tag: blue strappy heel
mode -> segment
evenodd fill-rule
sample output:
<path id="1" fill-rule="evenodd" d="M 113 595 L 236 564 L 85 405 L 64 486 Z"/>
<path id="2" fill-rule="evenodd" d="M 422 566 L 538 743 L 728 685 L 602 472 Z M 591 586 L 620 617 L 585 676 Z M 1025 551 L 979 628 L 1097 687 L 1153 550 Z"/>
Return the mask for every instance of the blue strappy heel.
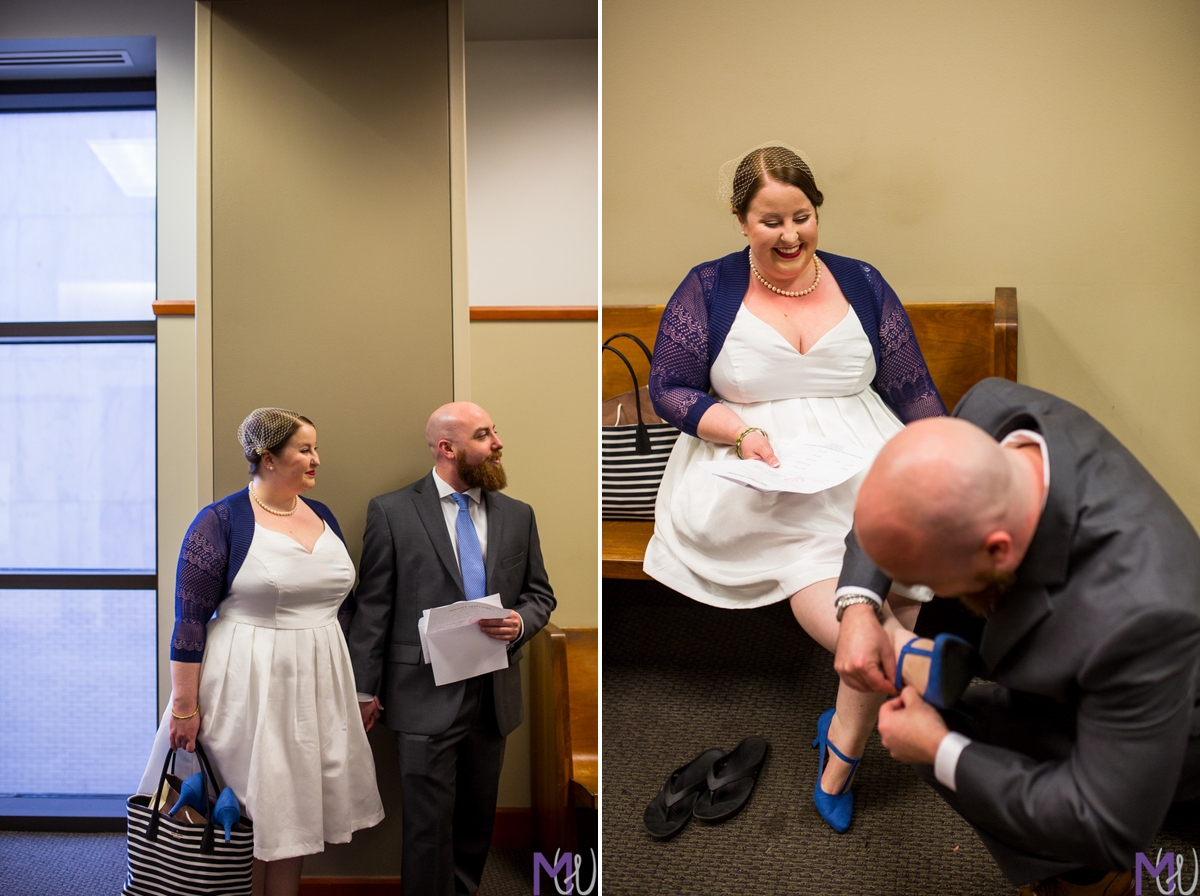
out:
<path id="1" fill-rule="evenodd" d="M 861 759 L 847 757 L 828 740 L 828 730 L 836 710 L 832 708 L 821 715 L 818 721 L 817 737 L 813 742 L 813 747 L 820 747 L 820 755 L 818 771 L 814 792 L 814 802 L 820 814 L 833 829 L 839 833 L 843 833 L 849 828 L 853 809 L 853 793 L 850 788 L 851 782 Z M 851 766 L 845 782 L 837 794 L 829 794 L 822 790 L 821 783 L 825 763 L 826 749 L 839 759 Z"/>
<path id="2" fill-rule="evenodd" d="M 919 638 L 915 637 L 902 647 L 896 663 L 894 685 L 898 693 L 903 689 L 902 672 L 904 658 L 910 654 L 929 657 L 930 664 L 927 682 L 923 699 L 931 705 L 939 709 L 947 709 L 959 700 L 974 676 L 976 665 L 976 655 L 974 649 L 967 641 L 953 634 L 943 633 L 935 636 L 932 651 L 913 646 Z"/>
<path id="3" fill-rule="evenodd" d="M 239 823 L 241 816 L 239 804 L 231 788 L 225 787 L 222 791 L 215 805 L 212 818 L 213 823 L 223 825 L 225 834 L 225 843 L 230 841 L 233 826 Z"/>
<path id="4" fill-rule="evenodd" d="M 207 804 L 202 773 L 197 772 L 183 781 L 180 790 L 180 798 L 167 814 L 173 815 L 184 806 L 190 806 L 203 816 L 207 814 Z"/>

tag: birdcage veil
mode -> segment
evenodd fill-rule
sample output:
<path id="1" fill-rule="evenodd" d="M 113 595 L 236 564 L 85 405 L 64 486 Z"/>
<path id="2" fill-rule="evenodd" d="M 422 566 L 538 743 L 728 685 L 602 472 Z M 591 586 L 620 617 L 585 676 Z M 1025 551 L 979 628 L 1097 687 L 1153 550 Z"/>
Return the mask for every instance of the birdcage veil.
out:
<path id="1" fill-rule="evenodd" d="M 253 455 L 260 456 L 266 451 L 276 447 L 296 430 L 306 419 L 296 412 L 280 408 L 258 408 L 250 413 L 237 428 L 237 438 L 247 456 Z"/>
<path id="2" fill-rule="evenodd" d="M 751 148 L 721 165 L 718 171 L 718 198 L 723 208 L 735 212 L 745 198 L 747 192 L 760 174 L 798 168 L 805 171 L 815 180 L 808 159 L 801 151 L 779 141 L 769 141 Z"/>

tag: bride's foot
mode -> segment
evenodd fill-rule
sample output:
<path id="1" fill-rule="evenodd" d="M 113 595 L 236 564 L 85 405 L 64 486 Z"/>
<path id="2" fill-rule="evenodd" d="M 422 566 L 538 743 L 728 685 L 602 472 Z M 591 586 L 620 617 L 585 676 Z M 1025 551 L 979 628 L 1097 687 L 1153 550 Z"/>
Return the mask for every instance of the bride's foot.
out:
<path id="1" fill-rule="evenodd" d="M 912 633 L 906 630 L 900 630 L 893 637 L 894 656 L 900 661 L 902 648 L 911 643 L 912 647 L 902 660 L 902 684 L 916 688 L 919 693 L 924 694 L 926 689 L 931 661 L 930 657 L 912 652 L 913 648 L 928 652 L 932 652 L 934 643 L 932 639 L 914 637 Z"/>
<path id="2" fill-rule="evenodd" d="M 969 685 L 977 666 L 977 656 L 970 644 L 961 638 L 947 633 L 940 634 L 933 640 L 915 637 L 905 630 L 894 637 L 897 666 L 897 689 L 902 685 L 913 686 L 927 702 L 938 708 L 945 709 L 957 702 Z"/>
<path id="3" fill-rule="evenodd" d="M 820 782 L 820 787 L 825 793 L 833 795 L 841 793 L 846 785 L 847 780 L 852 777 L 853 773 L 857 766 L 857 762 L 852 764 L 841 759 L 830 750 L 825 750 L 825 766 Z M 828 727 L 827 742 L 834 745 L 848 741 L 841 729 L 840 720 L 835 713 Z"/>

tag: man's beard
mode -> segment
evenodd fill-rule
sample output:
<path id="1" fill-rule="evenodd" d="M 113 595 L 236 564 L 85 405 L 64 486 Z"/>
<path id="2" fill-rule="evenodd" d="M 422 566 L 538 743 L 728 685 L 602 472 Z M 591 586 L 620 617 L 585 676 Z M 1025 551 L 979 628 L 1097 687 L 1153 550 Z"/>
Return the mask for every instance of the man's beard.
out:
<path id="1" fill-rule="evenodd" d="M 971 594 L 956 596 L 958 600 L 974 615 L 981 618 L 986 618 L 994 612 L 1003 594 L 1012 587 L 1016 579 L 1015 571 L 1005 573 L 988 573 L 980 578 L 986 586 L 981 590 Z"/>
<path id="2" fill-rule="evenodd" d="M 506 474 L 501 464 L 493 464 L 491 460 L 498 460 L 502 454 L 501 450 L 491 454 L 481 462 L 476 464 L 467 463 L 465 450 L 459 450 L 456 454 L 456 467 L 459 477 L 467 484 L 468 488 L 479 488 L 483 491 L 488 492 L 501 490 L 505 488 L 507 484 Z"/>

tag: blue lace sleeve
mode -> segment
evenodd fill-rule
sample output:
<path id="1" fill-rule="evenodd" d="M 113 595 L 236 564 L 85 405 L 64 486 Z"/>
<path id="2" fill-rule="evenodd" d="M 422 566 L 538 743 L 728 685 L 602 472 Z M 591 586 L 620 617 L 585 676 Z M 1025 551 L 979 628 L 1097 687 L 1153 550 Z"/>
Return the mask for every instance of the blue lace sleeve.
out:
<path id="1" fill-rule="evenodd" d="M 864 271 L 875 293 L 876 305 L 880 310 L 880 363 L 873 386 L 904 424 L 926 417 L 945 416 L 947 411 L 929 372 L 906 312 L 896 293 L 874 268 L 864 264 Z"/>
<path id="2" fill-rule="evenodd" d="M 649 380 L 649 390 L 656 414 L 689 435 L 695 436 L 700 417 L 716 402 L 710 395 L 708 344 L 709 330 L 705 291 L 711 289 L 716 263 L 693 269 L 675 291 L 664 310 L 654 349 L 654 357 Z"/>
<path id="3" fill-rule="evenodd" d="M 177 568 L 175 600 L 176 618 L 171 644 L 170 657 L 173 661 L 199 663 L 203 658 L 208 624 L 222 596 L 228 564 L 228 540 L 225 535 L 229 525 L 228 508 L 223 504 L 216 504 L 203 509 L 186 532 Z"/>

